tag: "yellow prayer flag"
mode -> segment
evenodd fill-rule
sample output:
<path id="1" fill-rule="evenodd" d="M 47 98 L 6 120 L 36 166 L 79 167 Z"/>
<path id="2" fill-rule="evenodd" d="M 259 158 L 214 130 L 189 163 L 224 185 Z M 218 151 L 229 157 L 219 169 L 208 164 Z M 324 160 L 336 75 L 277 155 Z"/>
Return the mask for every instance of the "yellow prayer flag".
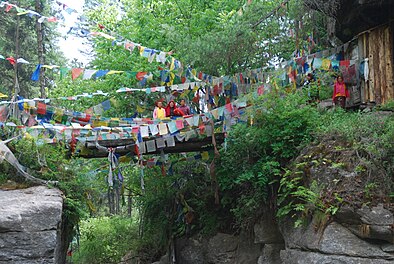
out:
<path id="1" fill-rule="evenodd" d="M 56 68 L 60 68 L 60 66 L 54 65 L 42 65 L 42 68 L 47 68 L 52 70 L 52 69 Z"/>
<path id="2" fill-rule="evenodd" d="M 331 65 L 331 60 L 327 59 L 323 59 L 322 62 L 322 69 L 326 71 L 328 71 L 330 69 Z"/>
<path id="3" fill-rule="evenodd" d="M 172 58 L 171 60 L 170 71 L 174 70 L 175 66 L 175 58 Z"/>
<path id="4" fill-rule="evenodd" d="M 122 163 L 127 163 L 131 161 L 131 157 L 127 156 L 122 156 L 119 158 L 119 162 Z"/>
<path id="5" fill-rule="evenodd" d="M 202 160 L 206 161 L 209 160 L 209 155 L 208 151 L 205 151 L 201 153 L 202 159 Z"/>
<path id="6" fill-rule="evenodd" d="M 7 98 L 8 96 L 2 93 L 0 93 L 0 98 Z"/>
<path id="7" fill-rule="evenodd" d="M 110 70 L 107 74 L 107 75 L 116 74 L 124 73 L 124 71 L 120 71 Z"/>
<path id="8" fill-rule="evenodd" d="M 137 106 L 137 112 L 139 113 L 143 113 L 145 109 L 143 108 L 138 105 Z"/>
<path id="9" fill-rule="evenodd" d="M 141 46 L 139 46 L 140 57 L 141 56 L 142 56 L 145 49 L 145 47 Z"/>

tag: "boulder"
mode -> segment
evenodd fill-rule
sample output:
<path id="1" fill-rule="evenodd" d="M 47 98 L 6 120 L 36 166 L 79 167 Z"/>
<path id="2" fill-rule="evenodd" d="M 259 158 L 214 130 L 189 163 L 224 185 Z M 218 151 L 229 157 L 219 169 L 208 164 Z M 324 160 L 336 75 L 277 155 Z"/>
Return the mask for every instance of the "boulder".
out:
<path id="1" fill-rule="evenodd" d="M 284 248 L 284 244 L 266 244 L 264 246 L 262 255 L 259 258 L 257 264 L 280 264 L 282 263 L 280 255 L 281 250 L 285 249 Z"/>
<path id="2" fill-rule="evenodd" d="M 282 235 L 279 230 L 279 229 L 274 217 L 270 214 L 264 214 L 254 226 L 254 242 L 256 243 L 269 244 L 278 244 L 283 243 L 283 239 Z"/>
<path id="3" fill-rule="evenodd" d="M 331 222 L 326 228 L 317 230 L 313 221 L 307 226 L 300 228 L 295 228 L 291 221 L 287 220 L 281 227 L 286 243 L 286 250 L 281 251 L 281 258 L 284 263 L 373 263 L 388 263 L 394 261 L 394 255 L 390 253 L 383 251 L 380 245 L 370 243 L 358 237 L 348 229 L 336 222 Z"/>
<path id="4" fill-rule="evenodd" d="M 219 233 L 210 239 L 209 239 L 207 251 L 207 259 L 208 263 L 218 263 L 222 264 L 229 263 L 235 263 L 236 256 L 236 252 L 238 245 L 238 237 L 229 234 Z"/>
<path id="5" fill-rule="evenodd" d="M 292 249 L 289 249 L 281 251 L 282 264 L 390 264 L 394 261 L 389 260 L 369 258 L 365 258 L 353 257 L 337 255 L 328 255 L 315 252 L 310 252 Z"/>
<path id="6" fill-rule="evenodd" d="M 384 208 L 382 204 L 378 204 L 378 205 L 374 207 L 370 207 L 364 206 L 360 209 L 355 210 L 349 207 L 341 208 L 336 216 L 336 219 L 350 230 L 359 237 L 365 239 L 370 239 L 379 240 L 387 242 L 394 244 L 394 232 L 393 228 L 394 224 L 394 216 L 392 212 Z"/>
<path id="7" fill-rule="evenodd" d="M 242 232 L 239 236 L 239 241 L 236 253 L 236 263 L 239 264 L 256 264 L 258 259 L 261 254 L 261 252 L 263 245 L 254 243 L 252 234 L 248 234 L 247 232 Z"/>
<path id="8" fill-rule="evenodd" d="M 57 189 L 51 189 L 41 186 L 24 189 L 4 191 L 0 189 L 0 263 L 12 263 L 16 264 L 39 263 L 55 263 L 55 252 L 57 244 L 58 229 L 60 225 L 62 216 L 63 201 L 62 192 Z"/>
<path id="9" fill-rule="evenodd" d="M 182 239 L 178 239 L 176 242 L 176 247 L 177 263 L 194 264 L 204 264 L 205 262 L 205 248 L 204 248 L 207 242 L 204 240 L 200 240 L 196 238 L 191 238 L 187 239 L 186 238 Z M 160 262 L 160 264 L 164 264 L 168 262 L 163 261 L 163 257 Z"/>

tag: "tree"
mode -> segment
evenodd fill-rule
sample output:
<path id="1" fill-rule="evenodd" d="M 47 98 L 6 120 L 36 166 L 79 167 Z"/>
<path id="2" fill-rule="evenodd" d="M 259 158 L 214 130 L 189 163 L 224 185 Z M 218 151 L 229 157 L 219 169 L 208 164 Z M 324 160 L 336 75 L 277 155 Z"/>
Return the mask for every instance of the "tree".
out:
<path id="1" fill-rule="evenodd" d="M 43 94 L 43 84 L 39 90 L 36 83 L 30 80 L 32 74 L 35 69 L 35 64 L 44 63 L 43 56 L 46 55 L 46 64 L 57 64 L 64 63 L 64 59 L 59 52 L 56 43 L 56 36 L 55 29 L 56 25 L 50 25 L 44 23 L 40 24 L 41 29 L 37 31 L 38 24 L 36 16 L 30 17 L 27 15 L 18 15 L 14 7 L 8 12 L 1 10 L 4 14 L 0 18 L 0 33 L 1 39 L 0 50 L 0 54 L 7 57 L 11 56 L 16 58 L 14 59 L 23 58 L 31 63 L 29 64 L 22 64 L 18 63 L 15 68 L 7 61 L 0 61 L 3 68 L 3 77 L 0 81 L 0 92 L 6 93 L 10 96 L 13 94 L 16 80 L 20 89 L 19 94 L 25 97 L 37 97 L 40 93 Z M 31 10 L 35 10 L 36 1 L 21 0 L 16 3 L 18 7 Z M 38 6 L 41 14 L 48 15 L 51 9 L 48 2 L 44 1 Z M 40 36 L 43 36 L 41 45 L 37 44 L 41 41 Z"/>

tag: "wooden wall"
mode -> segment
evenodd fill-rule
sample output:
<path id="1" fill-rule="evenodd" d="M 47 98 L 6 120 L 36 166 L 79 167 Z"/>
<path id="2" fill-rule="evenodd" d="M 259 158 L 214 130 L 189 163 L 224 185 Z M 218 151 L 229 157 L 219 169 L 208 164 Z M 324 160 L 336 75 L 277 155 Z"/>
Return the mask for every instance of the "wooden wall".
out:
<path id="1" fill-rule="evenodd" d="M 394 59 L 393 55 L 394 51 L 393 30 L 393 24 L 391 25 L 385 25 L 371 30 L 360 35 L 358 40 L 360 60 L 361 62 L 364 58 L 368 58 L 369 72 L 369 77 L 367 81 L 361 80 L 361 86 L 362 102 L 374 102 L 377 104 L 384 104 L 390 100 L 394 100 Z"/>

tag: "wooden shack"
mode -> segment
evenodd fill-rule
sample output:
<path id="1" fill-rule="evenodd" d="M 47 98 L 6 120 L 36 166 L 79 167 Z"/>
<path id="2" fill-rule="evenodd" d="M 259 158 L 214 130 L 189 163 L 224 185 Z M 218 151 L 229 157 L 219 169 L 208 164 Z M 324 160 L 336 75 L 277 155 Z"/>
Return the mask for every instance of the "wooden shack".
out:
<path id="1" fill-rule="evenodd" d="M 394 0 L 339 0 L 333 1 L 328 5 L 315 6 L 317 1 L 304 0 L 309 7 L 317 10 L 322 11 L 334 18 L 335 24 L 335 34 L 341 41 L 346 42 L 351 41 L 351 44 L 345 56 L 349 59 L 353 59 L 357 60 L 358 78 L 357 84 L 352 85 L 352 104 L 369 103 L 383 104 L 394 99 L 394 11 Z M 327 6 L 327 11 L 321 10 L 321 6 Z"/>

